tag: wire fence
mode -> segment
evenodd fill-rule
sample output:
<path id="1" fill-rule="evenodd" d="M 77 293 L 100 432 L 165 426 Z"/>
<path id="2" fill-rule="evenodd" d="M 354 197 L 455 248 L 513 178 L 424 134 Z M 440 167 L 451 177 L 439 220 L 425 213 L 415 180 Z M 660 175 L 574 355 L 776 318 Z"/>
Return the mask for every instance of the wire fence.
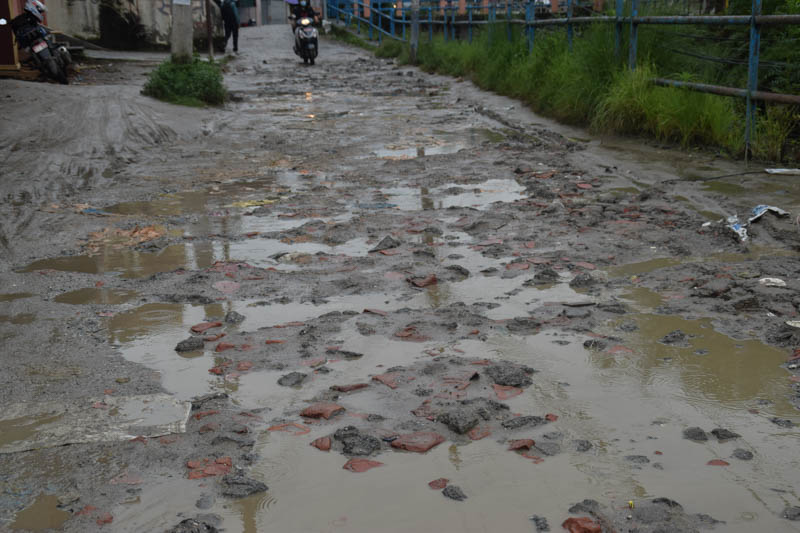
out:
<path id="1" fill-rule="evenodd" d="M 521 2 L 489 0 L 420 1 L 418 13 L 419 29 L 425 28 L 429 42 L 439 32 L 445 40 L 465 39 L 472 43 L 476 28 L 505 26 L 506 39 L 512 41 L 514 33 L 513 28 L 522 26 L 531 53 L 535 46 L 537 29 L 565 28 L 568 47 L 572 49 L 576 27 L 593 23 L 613 24 L 615 35 L 615 53 L 622 58 L 622 43 L 627 32 L 627 66 L 633 70 L 637 67 L 639 26 L 646 25 L 661 27 L 679 26 L 739 28 L 743 35 L 717 36 L 686 33 L 671 33 L 689 40 L 712 40 L 742 43 L 747 49 L 746 59 L 720 57 L 683 49 L 670 49 L 673 53 L 701 61 L 748 67 L 746 88 L 731 87 L 660 78 L 651 80 L 654 84 L 681 88 L 720 95 L 744 98 L 746 103 L 745 146 L 748 154 L 755 127 L 757 101 L 800 105 L 800 96 L 758 90 L 758 68 L 777 69 L 798 68 L 794 63 L 774 61 L 760 61 L 763 28 L 800 25 L 800 15 L 762 15 L 762 0 L 752 0 L 751 15 L 703 14 L 711 12 L 722 12 L 726 6 L 714 0 L 630 0 L 627 6 L 623 0 L 615 0 L 613 15 L 601 12 L 602 4 L 578 0 L 544 0 Z M 370 40 L 389 38 L 408 42 L 411 34 L 411 0 L 328 0 L 328 17 L 340 20 L 360 33 L 363 25 Z M 680 12 L 681 14 L 639 16 L 641 12 Z"/>

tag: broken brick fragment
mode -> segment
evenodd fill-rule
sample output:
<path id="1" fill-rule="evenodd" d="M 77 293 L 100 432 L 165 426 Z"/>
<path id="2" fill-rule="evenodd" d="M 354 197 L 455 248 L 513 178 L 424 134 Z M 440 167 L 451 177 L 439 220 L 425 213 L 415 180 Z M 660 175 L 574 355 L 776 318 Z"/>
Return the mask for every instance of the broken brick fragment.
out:
<path id="1" fill-rule="evenodd" d="M 220 424 L 213 422 L 211 423 L 206 424 L 198 429 L 198 433 L 204 434 L 205 433 L 217 431 L 220 429 Z"/>
<path id="2" fill-rule="evenodd" d="M 392 389 L 396 389 L 398 386 L 397 378 L 398 374 L 392 372 L 374 376 L 373 375 L 372 379 L 381 383 L 387 386 Z"/>
<path id="3" fill-rule="evenodd" d="M 390 443 L 392 447 L 412 452 L 424 453 L 446 440 L 441 434 L 430 431 L 420 431 L 412 433 L 401 435 Z"/>
<path id="4" fill-rule="evenodd" d="M 506 400 L 516 396 L 522 394 L 523 390 L 521 388 L 505 385 L 493 384 L 493 388 L 499 400 Z"/>
<path id="5" fill-rule="evenodd" d="M 280 424 L 268 427 L 268 431 L 284 431 L 290 433 L 294 436 L 303 435 L 311 432 L 311 428 L 297 423 L 286 423 L 284 424 Z"/>
<path id="6" fill-rule="evenodd" d="M 222 332 L 215 335 L 209 336 L 207 336 L 203 338 L 204 342 L 214 342 L 226 336 L 226 333 Z"/>
<path id="7" fill-rule="evenodd" d="M 449 479 L 443 478 L 439 478 L 437 479 L 432 481 L 428 483 L 428 486 L 432 489 L 436 490 L 440 490 L 445 488 L 449 482 Z"/>
<path id="8" fill-rule="evenodd" d="M 312 441 L 310 445 L 322 451 L 329 451 L 331 448 L 331 441 L 330 437 L 322 437 Z"/>
<path id="9" fill-rule="evenodd" d="M 535 445 L 535 441 L 532 439 L 517 439 L 510 442 L 508 450 L 516 450 L 525 449 L 529 450 Z"/>
<path id="10" fill-rule="evenodd" d="M 588 517 L 580 517 L 576 518 L 569 518 L 562 523 L 562 528 L 566 529 L 570 533 L 602 533 L 602 527 L 597 523 Z"/>
<path id="11" fill-rule="evenodd" d="M 545 419 L 550 422 L 554 422 L 558 420 L 559 417 L 557 415 L 550 413 L 549 413 L 545 415 Z"/>
<path id="12" fill-rule="evenodd" d="M 220 327 L 224 324 L 221 322 L 206 322 L 200 323 L 195 325 L 191 327 L 191 331 L 197 333 L 202 333 L 213 328 Z"/>
<path id="13" fill-rule="evenodd" d="M 329 419 L 333 416 L 335 416 L 344 412 L 345 408 L 337 404 L 331 403 L 321 402 L 312 405 L 303 410 L 300 414 L 305 417 L 312 418 L 320 418 Z"/>
<path id="14" fill-rule="evenodd" d="M 253 363 L 249 361 L 242 361 L 238 363 L 236 367 L 237 371 L 248 371 L 253 367 Z"/>
<path id="15" fill-rule="evenodd" d="M 416 287 L 423 288 L 438 283 L 438 280 L 435 274 L 430 275 L 425 277 L 412 277 L 408 278 L 409 282 Z"/>
<path id="16" fill-rule="evenodd" d="M 216 346 L 215 351 L 218 352 L 222 352 L 236 347 L 235 345 L 230 343 L 221 342 Z"/>
<path id="17" fill-rule="evenodd" d="M 473 441 L 480 440 L 489 436 L 492 433 L 488 427 L 480 427 L 480 426 L 472 429 L 467 433 L 468 437 Z"/>
<path id="18" fill-rule="evenodd" d="M 196 420 L 199 420 L 208 416 L 219 414 L 221 412 L 218 410 L 206 410 L 208 411 L 203 411 L 196 413 L 193 415 Z"/>
<path id="19" fill-rule="evenodd" d="M 363 313 L 374 314 L 381 316 L 386 316 L 389 314 L 385 311 L 384 311 L 377 309 L 372 308 L 368 308 L 363 310 Z"/>
<path id="20" fill-rule="evenodd" d="M 364 472 L 372 468 L 376 467 L 383 466 L 384 463 L 379 462 L 361 458 L 352 458 L 343 465 L 343 469 L 348 470 L 352 472 L 359 473 Z"/>
<path id="21" fill-rule="evenodd" d="M 103 513 L 101 516 L 96 519 L 96 524 L 100 526 L 102 526 L 106 524 L 109 524 L 113 522 L 113 516 L 109 513 Z"/>
<path id="22" fill-rule="evenodd" d="M 716 466 L 729 466 L 729 464 L 731 464 L 726 461 L 719 459 L 713 459 L 715 460 L 711 460 L 706 463 L 707 465 Z"/>

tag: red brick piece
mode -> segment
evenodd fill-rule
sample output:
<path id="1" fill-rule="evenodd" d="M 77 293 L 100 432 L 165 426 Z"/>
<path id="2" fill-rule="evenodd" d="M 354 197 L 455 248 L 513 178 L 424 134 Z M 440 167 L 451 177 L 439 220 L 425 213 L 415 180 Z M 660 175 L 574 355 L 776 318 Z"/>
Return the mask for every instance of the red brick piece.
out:
<path id="1" fill-rule="evenodd" d="M 402 435 L 390 443 L 392 447 L 402 449 L 408 451 L 422 453 L 426 452 L 432 448 L 445 441 L 445 438 L 440 434 L 430 431 L 421 431 L 413 433 Z"/>
<path id="2" fill-rule="evenodd" d="M 312 405 L 303 410 L 300 414 L 305 417 L 312 418 L 325 418 L 326 420 L 345 411 L 345 408 L 339 405 L 331 403 L 320 402 Z"/>

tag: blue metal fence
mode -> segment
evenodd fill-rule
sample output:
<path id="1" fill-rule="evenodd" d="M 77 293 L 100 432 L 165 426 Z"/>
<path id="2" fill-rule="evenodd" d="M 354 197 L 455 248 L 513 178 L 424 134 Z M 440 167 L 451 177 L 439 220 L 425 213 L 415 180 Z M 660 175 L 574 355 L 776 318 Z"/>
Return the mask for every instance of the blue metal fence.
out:
<path id="1" fill-rule="evenodd" d="M 443 5 L 431 2 L 420 2 L 420 25 L 427 25 L 428 40 L 432 41 L 434 32 L 440 32 L 445 40 L 457 39 L 456 27 L 466 27 L 466 39 L 472 43 L 475 27 L 489 27 L 488 38 L 490 42 L 495 36 L 491 29 L 498 26 L 498 10 L 502 12 L 508 41 L 513 39 L 512 25 L 523 25 L 530 53 L 534 50 L 536 29 L 549 26 L 565 26 L 568 45 L 572 50 L 575 25 L 598 23 L 614 24 L 615 31 L 615 52 L 619 58 L 622 52 L 622 37 L 625 25 L 629 24 L 628 63 L 630 69 L 636 69 L 639 25 L 674 25 L 749 26 L 750 33 L 748 55 L 747 87 L 743 89 L 665 79 L 651 80 L 658 85 L 678 87 L 720 95 L 746 98 L 745 145 L 748 153 L 755 129 L 756 101 L 760 100 L 779 103 L 800 105 L 800 96 L 758 91 L 758 80 L 761 26 L 800 25 L 800 15 L 761 15 L 762 0 L 752 0 L 751 15 L 692 15 L 670 16 L 639 16 L 639 3 L 654 0 L 630 0 L 630 14 L 624 14 L 624 0 L 615 0 L 615 15 L 573 16 L 576 0 L 567 0 L 564 16 L 549 18 L 537 18 L 537 14 L 550 13 L 549 4 L 542 0 L 522 3 L 508 0 L 503 4 L 491 0 L 486 5 L 468 0 L 464 8 L 467 14 L 457 18 L 459 7 L 449 2 Z M 409 0 L 328 0 L 328 17 L 342 20 L 349 26 L 355 22 L 359 34 L 363 23 L 368 29 L 368 38 L 373 41 L 375 34 L 380 42 L 384 36 L 401 41 L 407 41 L 411 5 Z"/>

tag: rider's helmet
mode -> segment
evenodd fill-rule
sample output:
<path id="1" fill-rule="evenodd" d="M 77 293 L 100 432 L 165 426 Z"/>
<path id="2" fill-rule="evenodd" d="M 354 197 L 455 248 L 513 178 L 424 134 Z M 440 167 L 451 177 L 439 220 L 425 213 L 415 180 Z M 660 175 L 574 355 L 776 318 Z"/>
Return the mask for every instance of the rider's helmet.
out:
<path id="1" fill-rule="evenodd" d="M 300 6 L 302 7 L 306 7 L 307 5 L 307 1 L 305 0 L 300 0 Z"/>
<path id="2" fill-rule="evenodd" d="M 27 0 L 25 5 L 24 10 L 34 16 L 40 23 L 43 22 L 43 14 L 46 10 L 46 6 L 38 0 Z"/>

